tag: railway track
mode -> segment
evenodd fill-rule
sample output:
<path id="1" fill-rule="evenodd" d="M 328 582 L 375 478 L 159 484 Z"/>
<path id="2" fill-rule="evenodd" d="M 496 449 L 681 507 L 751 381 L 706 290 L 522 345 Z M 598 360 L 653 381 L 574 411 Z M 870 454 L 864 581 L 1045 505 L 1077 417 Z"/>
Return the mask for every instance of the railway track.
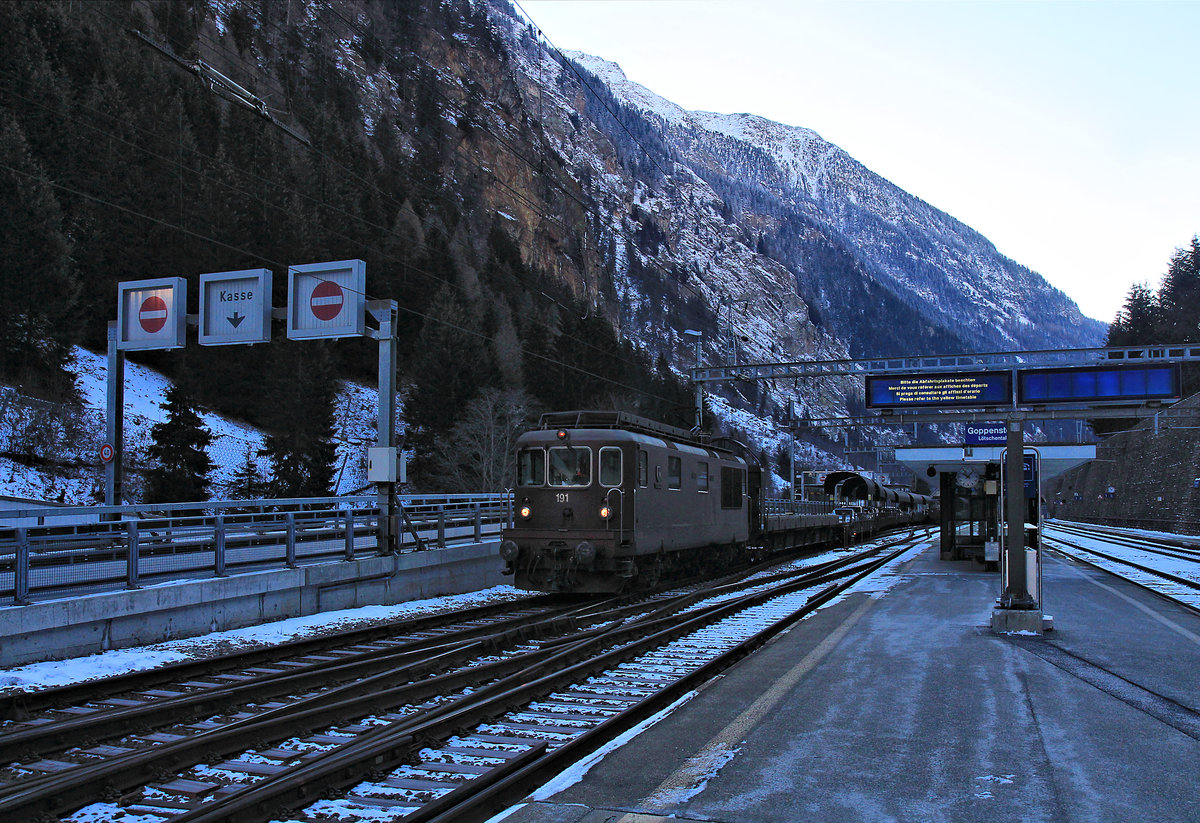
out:
<path id="1" fill-rule="evenodd" d="M 104 696 L 93 705 L 60 705 L 0 732 L 0 762 L 11 762 L 0 786 L 0 819 L 117 820 L 122 811 L 152 821 L 262 821 L 283 813 L 288 820 L 317 821 L 367 811 L 376 819 L 469 821 L 645 718 L 913 545 L 910 539 L 881 548 L 680 594 L 563 604 L 448 620 L 404 637 L 356 639 L 355 648 L 330 648 L 219 674 L 193 675 L 147 689 L 149 700 Z M 361 781 L 378 773 L 386 776 L 367 785 Z"/>
<path id="2" fill-rule="evenodd" d="M 1200 611 L 1200 549 L 1188 541 L 1175 541 L 1115 533 L 1101 527 L 1054 523 L 1045 527 L 1043 534 L 1047 547 L 1063 555 L 1124 578 L 1141 587 L 1180 604 L 1193 611 Z M 1107 548 L 1099 548 L 1094 542 L 1102 542 Z"/>

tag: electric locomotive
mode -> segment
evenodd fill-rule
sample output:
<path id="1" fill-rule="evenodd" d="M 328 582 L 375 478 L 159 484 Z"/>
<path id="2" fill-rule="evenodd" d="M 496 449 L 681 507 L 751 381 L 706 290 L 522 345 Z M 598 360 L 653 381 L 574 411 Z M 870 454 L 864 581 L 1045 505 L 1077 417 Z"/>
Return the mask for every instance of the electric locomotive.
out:
<path id="1" fill-rule="evenodd" d="M 518 438 L 514 526 L 503 531 L 500 554 L 517 587 L 534 590 L 598 593 L 650 586 L 679 572 L 698 571 L 728 563 L 744 551 L 758 514 L 755 507 L 760 471 L 732 450 L 702 442 L 684 430 L 621 412 L 575 411 L 543 414 L 538 427 Z"/>

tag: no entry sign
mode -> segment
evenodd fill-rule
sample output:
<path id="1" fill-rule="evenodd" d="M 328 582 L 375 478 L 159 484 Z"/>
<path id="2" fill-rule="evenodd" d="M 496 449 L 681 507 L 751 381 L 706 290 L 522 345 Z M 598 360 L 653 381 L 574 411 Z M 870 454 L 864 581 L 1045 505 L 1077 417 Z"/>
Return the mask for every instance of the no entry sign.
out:
<path id="1" fill-rule="evenodd" d="M 325 280 L 318 283 L 313 290 L 310 299 L 310 305 L 312 313 L 319 321 L 332 321 L 340 314 L 345 304 L 345 296 L 342 288 L 336 282 Z"/>
<path id="2" fill-rule="evenodd" d="M 162 298 L 153 294 L 142 302 L 138 315 L 139 323 L 143 330 L 149 334 L 158 333 L 165 325 L 169 315 L 168 306 Z"/>
<path id="3" fill-rule="evenodd" d="M 185 345 L 186 313 L 186 281 L 182 278 L 160 278 L 162 279 L 123 282 L 118 284 L 118 349 L 163 349 L 180 348 Z"/>
<path id="4" fill-rule="evenodd" d="M 363 335 L 365 331 L 366 302 L 365 297 L 365 263 L 359 259 L 289 266 L 288 301 L 287 317 L 288 321 L 287 336 L 291 339 L 337 338 Z"/>

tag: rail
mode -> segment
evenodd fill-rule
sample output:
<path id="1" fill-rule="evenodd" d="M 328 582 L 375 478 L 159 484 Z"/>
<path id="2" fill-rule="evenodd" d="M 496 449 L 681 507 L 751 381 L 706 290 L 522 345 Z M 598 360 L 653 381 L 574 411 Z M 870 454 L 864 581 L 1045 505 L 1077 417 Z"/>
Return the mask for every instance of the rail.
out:
<path id="1" fill-rule="evenodd" d="M 396 545 L 380 545 L 378 499 L 375 495 L 277 500 L 269 499 L 147 505 L 39 508 L 0 512 L 0 606 L 29 604 L 36 599 L 144 586 L 197 577 L 223 577 L 233 573 L 297 567 L 306 564 L 444 547 L 455 541 L 478 541 L 496 534 L 511 520 L 511 494 L 399 496 L 400 515 L 408 528 L 397 533 Z"/>

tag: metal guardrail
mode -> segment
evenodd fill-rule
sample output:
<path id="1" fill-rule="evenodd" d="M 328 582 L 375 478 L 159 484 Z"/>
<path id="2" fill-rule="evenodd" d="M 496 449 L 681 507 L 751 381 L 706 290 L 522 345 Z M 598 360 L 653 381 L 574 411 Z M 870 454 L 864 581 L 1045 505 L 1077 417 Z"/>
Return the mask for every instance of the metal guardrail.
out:
<path id="1" fill-rule="evenodd" d="M 39 596 L 89 593 L 201 577 L 223 577 L 235 572 L 290 568 L 309 563 L 444 547 L 452 540 L 480 541 L 484 535 L 496 534 L 512 518 L 511 494 L 402 496 L 398 500 L 408 531 L 392 530 L 398 536 L 395 547 L 378 544 L 379 502 L 375 495 L 279 500 L 249 500 L 126 506 L 58 507 L 0 512 L 0 605 L 26 605 Z"/>

